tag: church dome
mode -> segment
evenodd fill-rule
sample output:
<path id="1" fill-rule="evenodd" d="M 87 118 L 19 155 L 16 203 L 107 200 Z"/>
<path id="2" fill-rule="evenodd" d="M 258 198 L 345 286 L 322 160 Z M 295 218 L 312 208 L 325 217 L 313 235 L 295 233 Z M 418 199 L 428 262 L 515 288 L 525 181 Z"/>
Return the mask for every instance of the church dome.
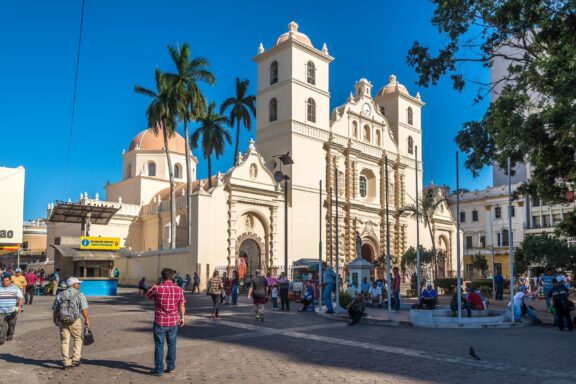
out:
<path id="1" fill-rule="evenodd" d="M 288 25 L 288 31 L 280 36 L 276 42 L 276 46 L 290 39 L 294 39 L 299 41 L 304 44 L 310 47 L 314 47 L 313 46 L 310 39 L 304 34 L 298 31 L 298 24 L 293 21 Z"/>
<path id="2" fill-rule="evenodd" d="M 162 131 L 160 130 L 158 135 L 155 135 L 149 128 L 140 132 L 131 142 L 128 151 L 139 150 L 164 150 L 164 136 Z M 176 132 L 168 140 L 168 144 L 170 152 L 185 154 L 185 142 L 183 137 Z"/>
<path id="3" fill-rule="evenodd" d="M 394 93 L 397 89 L 400 93 L 403 93 L 409 95 L 409 92 L 408 92 L 406 87 L 397 81 L 396 75 L 392 74 L 389 78 L 389 83 L 378 91 L 377 96 L 381 96 Z"/>
<path id="4" fill-rule="evenodd" d="M 170 187 L 167 187 L 157 192 L 152 198 L 150 202 L 154 202 L 154 199 L 159 198 L 161 202 L 162 201 L 166 201 L 169 200 L 170 196 Z M 174 188 L 175 192 L 175 198 L 185 195 L 186 188 L 186 184 L 185 183 L 175 182 Z"/>

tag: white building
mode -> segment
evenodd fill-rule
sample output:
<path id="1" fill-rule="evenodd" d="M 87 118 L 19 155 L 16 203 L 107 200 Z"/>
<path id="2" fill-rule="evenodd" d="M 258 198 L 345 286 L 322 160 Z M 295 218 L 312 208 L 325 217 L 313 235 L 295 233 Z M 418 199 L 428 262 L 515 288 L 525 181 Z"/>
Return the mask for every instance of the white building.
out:
<path id="1" fill-rule="evenodd" d="M 391 74 L 388 83 L 372 95 L 372 85 L 367 79 L 360 79 L 344 103 L 330 112 L 329 67 L 333 60 L 325 44 L 318 50 L 293 21 L 287 32 L 281 35 L 268 50 L 261 45 L 254 59 L 257 65 L 257 89 L 256 142 L 250 141 L 247 153 L 239 154 L 239 164 L 225 173 L 212 176 L 212 188 L 208 189 L 207 180 L 195 180 L 197 160 L 193 158 L 192 237 L 188 242 L 186 213 L 184 140 L 177 134 L 169 142 L 178 183 L 176 191 L 177 221 L 176 250 L 169 250 L 169 186 L 162 138 L 144 130 L 136 136 L 123 156 L 124 180 L 106 186 L 106 203 L 82 195 L 81 204 L 107 204 L 120 209 L 107 225 L 91 225 L 91 236 L 120 236 L 126 258 L 117 258 L 116 262 L 127 282 L 134 282 L 143 275 L 155 280 L 161 266 L 171 266 L 187 274 L 198 270 L 204 277 L 217 266 L 235 267 L 243 261 L 251 268 L 261 267 L 265 269 L 284 264 L 284 175 L 289 176 L 287 230 L 289 264 L 300 258 L 317 258 L 321 223 L 323 230 L 323 258 L 328 261 L 330 250 L 336 248 L 335 212 L 338 208 L 341 265 L 355 259 L 355 232 L 360 232 L 363 241 L 362 256 L 369 261 L 385 252 L 385 159 L 388 158 L 392 255 L 401 256 L 409 246 L 416 246 L 415 219 L 407 213 L 400 213 L 399 208 L 414 201 L 416 178 L 422 187 L 421 137 L 422 133 L 421 109 L 424 105 L 418 93 L 414 96 Z M 455 224 L 446 203 L 434 219 L 434 242 L 449 255 L 442 269 L 447 273 L 455 272 Z M 74 248 L 81 231 L 79 224 L 53 223 L 49 224 L 48 244 L 54 244 L 56 269 L 59 263 L 58 247 L 66 254 L 63 242 Z M 319 182 L 338 193 L 339 202 L 330 220 L 329 202 L 324 191 L 320 216 Z M 282 165 L 277 156 L 288 153 L 293 160 L 294 165 Z M 430 249 L 432 240 L 422 229 L 421 244 Z M 417 174 L 415 160 L 417 150 L 419 162 Z M 435 193 L 442 195 L 445 191 L 438 189 Z M 336 173 L 340 179 L 336 188 Z"/>

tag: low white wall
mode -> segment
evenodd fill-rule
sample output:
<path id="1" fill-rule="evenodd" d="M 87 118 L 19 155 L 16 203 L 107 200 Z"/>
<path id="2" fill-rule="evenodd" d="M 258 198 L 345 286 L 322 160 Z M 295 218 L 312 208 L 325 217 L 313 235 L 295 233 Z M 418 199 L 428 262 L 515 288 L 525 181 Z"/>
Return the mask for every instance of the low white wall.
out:
<path id="1" fill-rule="evenodd" d="M 149 285 L 153 285 L 160 276 L 160 273 L 163 268 L 170 268 L 176 270 L 183 278 L 187 274 L 193 275 L 194 272 L 198 272 L 202 281 L 202 287 L 205 283 L 206 270 L 211 266 L 197 264 L 197 259 L 188 248 L 177 248 L 179 249 L 160 250 L 140 253 L 132 256 L 122 257 L 115 260 L 114 266 L 120 270 L 119 284 L 126 285 L 137 286 L 141 278 L 145 276 Z"/>

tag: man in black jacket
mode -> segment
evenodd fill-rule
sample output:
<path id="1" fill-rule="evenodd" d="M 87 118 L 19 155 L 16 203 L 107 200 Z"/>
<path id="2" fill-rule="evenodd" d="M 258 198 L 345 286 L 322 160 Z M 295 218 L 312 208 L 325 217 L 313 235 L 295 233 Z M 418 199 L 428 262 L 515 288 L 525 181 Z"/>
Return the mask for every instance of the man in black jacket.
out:
<path id="1" fill-rule="evenodd" d="M 569 291 L 563 284 L 559 284 L 555 277 L 552 281 L 553 287 L 549 291 L 547 296 L 552 299 L 552 302 L 555 309 L 558 320 L 559 331 L 564 331 L 564 320 L 566 320 L 569 331 L 573 331 L 573 325 L 572 320 L 570 316 L 571 307 L 571 303 L 568 298 L 569 296 Z"/>

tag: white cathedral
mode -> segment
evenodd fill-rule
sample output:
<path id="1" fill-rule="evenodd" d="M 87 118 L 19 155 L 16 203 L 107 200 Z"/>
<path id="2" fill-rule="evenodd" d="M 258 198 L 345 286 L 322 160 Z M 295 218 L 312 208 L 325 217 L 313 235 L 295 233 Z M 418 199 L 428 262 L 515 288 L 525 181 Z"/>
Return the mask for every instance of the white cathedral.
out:
<path id="1" fill-rule="evenodd" d="M 184 274 L 197 271 L 204 279 L 215 268 L 223 266 L 234 268 L 241 263 L 265 269 L 284 264 L 285 230 L 284 180 L 278 175 L 288 175 L 287 244 L 289 264 L 301 258 L 319 258 L 320 225 L 322 229 L 322 257 L 327 261 L 336 247 L 336 208 L 338 212 L 338 230 L 340 266 L 356 258 L 355 238 L 358 231 L 362 239 L 362 257 L 370 262 L 386 252 L 386 207 L 385 158 L 388 157 L 391 254 L 399 259 L 408 248 L 416 245 L 416 219 L 399 208 L 415 202 L 416 179 L 422 191 L 422 133 L 421 108 L 425 105 L 418 93 L 414 96 L 391 74 L 388 83 L 373 94 L 372 83 L 360 78 L 344 103 L 330 111 L 329 68 L 332 59 L 325 45 L 318 50 L 306 35 L 298 31 L 298 26 L 294 21 L 268 50 L 261 43 L 254 59 L 257 66 L 256 125 L 255 142 L 251 140 L 246 153 L 238 153 L 239 164 L 222 173 L 212 176 L 212 188 L 208 188 L 207 179 L 196 180 L 197 159 L 192 157 L 192 239 L 188 240 L 184 138 L 177 134 L 168 140 L 176 181 L 177 232 L 176 249 L 170 249 L 169 182 L 162 134 L 156 136 L 149 130 L 142 131 L 133 139 L 123 156 L 123 180 L 106 186 L 106 200 L 82 195 L 79 204 L 97 204 L 101 202 L 119 207 L 118 211 L 107 224 L 91 224 L 91 236 L 120 237 L 123 251 L 114 256 L 114 263 L 121 271 L 121 282 L 134 283 L 143 276 L 154 282 L 162 267 L 171 266 Z M 446 263 L 439 268 L 446 274 L 456 273 L 456 226 L 448 205 L 443 204 L 432 221 L 435 246 L 446 251 Z M 48 257 L 55 260 L 55 267 L 63 267 L 63 238 L 80 238 L 80 224 L 50 222 L 48 230 Z M 430 249 L 432 240 L 427 228 L 420 222 L 420 243 Z M 294 164 L 284 165 L 277 156 L 290 153 Z M 330 216 L 327 189 L 334 191 Z M 432 188 L 432 192 L 444 196 L 448 192 L 442 188 Z M 319 194 L 320 182 L 323 189 L 322 201 Z"/>

